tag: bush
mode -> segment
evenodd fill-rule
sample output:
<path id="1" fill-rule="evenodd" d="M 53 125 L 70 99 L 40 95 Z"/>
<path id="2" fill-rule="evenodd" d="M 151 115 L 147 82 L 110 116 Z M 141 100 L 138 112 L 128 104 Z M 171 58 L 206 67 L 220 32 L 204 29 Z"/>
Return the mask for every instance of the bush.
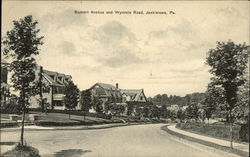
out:
<path id="1" fill-rule="evenodd" d="M 1 121 L 0 125 L 1 123 L 0 127 L 2 128 L 11 127 L 17 127 L 18 125 L 18 123 L 16 122 L 6 121 L 8 122 Z"/>
<path id="2" fill-rule="evenodd" d="M 3 156 L 8 157 L 40 157 L 38 149 L 35 148 L 30 146 L 26 146 L 26 145 L 23 146 L 19 144 L 12 149 L 13 150 L 7 151 L 7 152 L 3 154 Z"/>
<path id="3" fill-rule="evenodd" d="M 103 113 L 92 113 L 84 112 L 80 110 L 71 110 L 70 113 L 71 111 L 71 115 L 85 116 L 94 117 L 107 119 L 111 119 L 112 117 L 111 115 L 107 115 Z M 49 110 L 46 112 L 51 113 L 60 113 L 67 114 L 70 112 L 67 110 L 56 110 L 52 109 L 54 110 Z M 29 111 L 41 112 L 43 111 L 39 108 L 29 108 Z"/>
<path id="4" fill-rule="evenodd" d="M 40 126 L 71 126 L 80 125 L 81 123 L 77 121 L 66 122 L 62 121 L 35 121 L 35 123 L 34 121 L 35 125 Z M 86 121 L 86 123 L 90 123 L 90 121 Z"/>
<path id="5" fill-rule="evenodd" d="M 5 104 L 1 105 L 1 113 L 4 114 L 21 114 L 21 106 L 19 104 L 15 103 L 10 103 L 5 105 L 3 105 Z"/>
<path id="6" fill-rule="evenodd" d="M 241 125 L 240 129 L 239 134 L 240 139 L 245 142 L 249 142 L 249 121 L 248 123 Z"/>

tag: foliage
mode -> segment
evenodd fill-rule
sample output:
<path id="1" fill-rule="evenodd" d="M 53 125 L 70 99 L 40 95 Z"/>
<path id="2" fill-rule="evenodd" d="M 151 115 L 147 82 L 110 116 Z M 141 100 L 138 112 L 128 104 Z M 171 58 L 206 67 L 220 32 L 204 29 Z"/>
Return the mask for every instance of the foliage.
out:
<path id="1" fill-rule="evenodd" d="M 184 97 L 173 95 L 168 96 L 167 94 L 159 94 L 155 96 L 152 98 L 147 98 L 152 101 L 155 105 L 160 106 L 164 105 L 168 106 L 176 104 L 179 106 L 182 106 L 189 105 L 193 102 L 199 103 L 200 102 L 204 99 L 204 93 L 191 93 L 193 94 L 188 94 L 185 96 Z"/>
<path id="2" fill-rule="evenodd" d="M 166 105 L 162 105 L 160 108 L 160 113 L 161 117 L 166 118 L 168 118 L 170 116 L 170 112 L 171 111 L 167 110 L 167 106 Z"/>
<path id="3" fill-rule="evenodd" d="M 217 46 L 215 49 L 211 49 L 208 53 L 208 57 L 206 58 L 206 62 L 211 68 L 209 72 L 215 76 L 212 79 L 212 83 L 223 88 L 226 102 L 225 109 L 230 125 L 231 138 L 230 143 L 231 148 L 233 147 L 232 143 L 233 139 L 233 129 L 232 124 L 234 120 L 235 116 L 235 109 L 240 106 L 238 99 L 238 93 L 239 87 L 245 84 L 246 80 L 244 77 L 244 73 L 246 72 L 247 68 L 248 57 L 249 49 L 247 50 L 248 45 L 247 47 L 244 42 L 244 44 L 238 44 L 238 45 L 231 41 L 226 42 L 228 43 L 222 42 L 217 42 Z"/>
<path id="4" fill-rule="evenodd" d="M 151 105 L 150 108 L 149 117 L 153 118 L 157 118 L 160 119 L 160 109 L 155 105 Z"/>
<path id="5" fill-rule="evenodd" d="M 177 112 L 176 118 L 180 119 L 181 121 L 185 118 L 185 114 L 184 113 L 180 108 Z"/>
<path id="6" fill-rule="evenodd" d="M 102 105 L 103 103 L 103 101 L 98 97 L 94 97 L 92 101 L 92 102 L 94 108 L 97 113 L 103 113 L 104 109 Z"/>
<path id="7" fill-rule="evenodd" d="M 243 85 L 239 87 L 239 89 L 237 93 L 237 101 L 238 99 L 236 106 L 233 110 L 233 115 L 238 119 L 244 120 L 245 121 L 249 120 L 249 77 L 247 77 L 248 80 Z M 246 76 L 248 76 L 247 74 Z"/>
<path id="8" fill-rule="evenodd" d="M 212 82 L 216 85 L 220 86 L 224 89 L 226 102 L 227 102 L 226 110 L 230 112 L 229 114 L 231 114 L 231 112 L 237 104 L 237 93 L 239 86 L 243 85 L 246 81 L 244 77 L 243 76 L 247 68 L 248 57 L 247 46 L 244 44 L 240 44 L 238 45 L 231 41 L 226 42 L 228 43 L 222 42 L 217 42 L 217 46 L 215 49 L 211 49 L 208 53 L 208 56 L 206 60 L 206 63 L 211 67 L 210 71 L 214 76 L 214 78 L 212 78 Z"/>
<path id="9" fill-rule="evenodd" d="M 80 102 L 81 106 L 81 110 L 85 112 L 89 112 L 89 108 L 90 110 L 92 106 L 91 95 L 91 94 L 90 90 L 85 90 L 87 91 L 82 91 L 81 94 Z"/>
<path id="10" fill-rule="evenodd" d="M 71 81 L 69 81 L 65 88 L 65 95 L 64 99 L 65 107 L 69 109 L 69 120 L 70 118 L 70 110 L 71 110 L 77 106 L 79 99 L 80 95 L 79 90 L 75 84 Z"/>
<path id="11" fill-rule="evenodd" d="M 193 103 L 191 104 L 186 108 L 185 113 L 185 117 L 189 119 L 196 119 L 197 121 L 198 115 L 199 117 L 198 110 L 199 109 L 196 103 Z"/>
<path id="12" fill-rule="evenodd" d="M 72 109 L 76 107 L 78 103 L 79 99 L 79 90 L 75 84 L 71 81 L 69 81 L 65 88 L 65 96 L 64 101 L 65 105 L 68 109 Z"/>
<path id="13" fill-rule="evenodd" d="M 13 21 L 14 27 L 12 30 L 8 31 L 6 36 L 3 39 L 2 43 L 4 47 L 3 52 L 6 58 L 11 57 L 12 61 L 10 64 L 9 69 L 12 73 L 11 80 L 13 88 L 17 91 L 19 91 L 19 101 L 22 106 L 22 112 L 23 116 L 22 120 L 21 141 L 22 146 L 23 144 L 24 120 L 26 107 L 28 106 L 28 101 L 31 95 L 36 94 L 37 84 L 38 84 L 35 80 L 35 76 L 36 61 L 34 56 L 39 54 L 38 46 L 43 44 L 42 41 L 43 37 L 39 37 L 38 34 L 40 30 L 35 27 L 39 23 L 33 20 L 32 16 L 27 16 L 17 21 L 15 20 Z"/>
<path id="14" fill-rule="evenodd" d="M 205 94 L 205 98 L 203 107 L 205 114 L 205 115 L 208 120 L 212 117 L 212 114 L 214 114 L 216 110 L 223 111 L 226 105 L 226 101 L 225 99 L 224 92 L 223 88 L 219 87 L 217 87 L 212 83 L 210 83 L 207 88 L 207 90 Z M 217 114 L 221 114 L 221 112 L 217 112 Z"/>
<path id="15" fill-rule="evenodd" d="M 116 116 L 119 115 L 119 116 L 125 112 L 126 106 L 125 108 L 124 104 L 114 103 L 109 103 L 105 105 L 106 110 L 110 112 L 112 116 Z"/>

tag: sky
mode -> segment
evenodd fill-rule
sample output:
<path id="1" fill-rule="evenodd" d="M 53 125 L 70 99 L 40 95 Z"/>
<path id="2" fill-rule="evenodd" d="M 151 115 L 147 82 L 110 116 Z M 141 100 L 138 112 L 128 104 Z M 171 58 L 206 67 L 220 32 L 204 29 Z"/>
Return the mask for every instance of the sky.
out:
<path id="1" fill-rule="evenodd" d="M 152 96 L 163 93 L 182 96 L 195 92 L 204 92 L 210 80 L 209 67 L 205 63 L 207 52 L 211 49 L 216 47 L 216 41 L 226 41 L 231 40 L 237 43 L 241 43 L 245 42 L 249 45 L 249 2 L 245 1 L 233 2 L 235 1 L 207 1 L 203 2 L 195 1 L 158 1 L 154 2 L 146 1 L 129 1 L 125 2 L 119 1 L 89 2 L 91 1 L 57 1 L 53 2 L 45 1 L 3 1 L 2 28 L 2 37 L 13 27 L 12 21 L 20 19 L 27 15 L 32 15 L 34 19 L 38 21 L 39 35 L 44 36 L 44 44 L 40 46 L 40 54 L 36 58 L 38 64 L 43 66 L 45 69 L 71 75 L 74 81 L 81 90 L 87 89 L 97 82 L 108 83 L 112 84 L 119 83 L 119 88 L 126 89 L 144 89 L 146 96 Z M 176 14 L 159 15 L 159 14 L 148 15 L 130 14 L 125 15 L 111 14 L 76 14 L 74 10 L 81 11 L 134 11 L 134 10 L 147 12 L 148 11 L 172 11 Z"/>

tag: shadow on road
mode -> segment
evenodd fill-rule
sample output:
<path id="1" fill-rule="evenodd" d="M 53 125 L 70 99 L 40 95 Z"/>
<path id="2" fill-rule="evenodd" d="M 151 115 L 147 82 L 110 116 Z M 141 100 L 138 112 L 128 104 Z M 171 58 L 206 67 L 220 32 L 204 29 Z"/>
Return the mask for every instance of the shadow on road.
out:
<path id="1" fill-rule="evenodd" d="M 52 156 L 55 157 L 80 157 L 84 154 L 92 151 L 88 150 L 76 149 L 68 149 L 66 150 L 62 150 L 58 152 L 57 152 Z"/>

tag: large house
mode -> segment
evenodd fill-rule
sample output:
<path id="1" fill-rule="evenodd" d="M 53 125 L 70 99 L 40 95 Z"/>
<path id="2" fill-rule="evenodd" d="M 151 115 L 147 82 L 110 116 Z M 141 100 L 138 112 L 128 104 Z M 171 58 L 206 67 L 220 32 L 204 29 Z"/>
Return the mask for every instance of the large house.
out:
<path id="1" fill-rule="evenodd" d="M 8 70 L 9 62 L 8 64 L 5 60 L 1 59 L 1 97 L 0 101 L 1 99 L 1 104 L 5 104 L 4 105 L 6 104 L 8 100 L 6 99 L 8 98 L 10 85 L 8 83 Z"/>
<path id="2" fill-rule="evenodd" d="M 128 105 L 129 104 L 137 105 L 141 104 L 145 104 L 147 101 L 147 99 L 144 93 L 144 90 L 142 89 L 120 89 L 117 82 L 115 86 L 111 84 L 101 83 L 96 83 L 91 87 L 89 88 L 92 98 L 98 98 L 102 100 L 103 109 L 105 104 L 108 100 L 110 103 L 125 104 L 127 107 Z"/>
<path id="3" fill-rule="evenodd" d="M 68 75 L 61 73 L 56 72 L 47 70 L 45 70 L 40 66 L 38 66 L 36 71 L 37 77 L 42 83 L 42 87 L 40 90 L 40 94 L 33 97 L 31 99 L 32 102 L 30 107 L 32 108 L 43 107 L 39 104 L 41 104 L 41 99 L 44 106 L 45 104 L 47 108 L 60 109 L 65 109 L 64 101 L 65 93 L 64 95 L 64 90 L 67 84 L 72 78 L 70 75 Z"/>

